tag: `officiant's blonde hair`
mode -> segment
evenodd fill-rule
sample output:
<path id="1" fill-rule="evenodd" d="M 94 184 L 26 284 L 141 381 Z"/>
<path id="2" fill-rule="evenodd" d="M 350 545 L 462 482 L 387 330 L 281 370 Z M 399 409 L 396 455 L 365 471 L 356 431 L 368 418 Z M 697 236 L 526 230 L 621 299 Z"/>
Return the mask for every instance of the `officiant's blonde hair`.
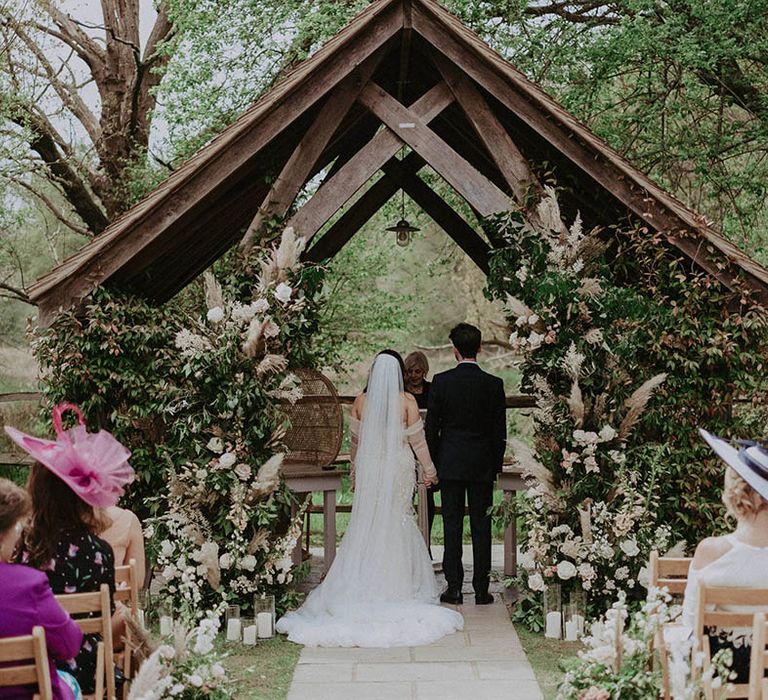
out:
<path id="1" fill-rule="evenodd" d="M 404 360 L 404 365 L 406 370 L 412 367 L 418 367 L 423 370 L 425 377 L 429 371 L 429 364 L 426 355 L 420 351 L 413 351 L 406 356 Z"/>

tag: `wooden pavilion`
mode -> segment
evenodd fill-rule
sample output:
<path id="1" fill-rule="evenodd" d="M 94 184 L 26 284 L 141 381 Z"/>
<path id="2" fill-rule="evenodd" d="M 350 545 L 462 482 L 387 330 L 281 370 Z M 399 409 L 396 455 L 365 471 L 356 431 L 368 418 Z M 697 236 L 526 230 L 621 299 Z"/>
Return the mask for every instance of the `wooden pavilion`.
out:
<path id="1" fill-rule="evenodd" d="M 638 171 L 434 0 L 376 0 L 328 43 L 300 65 L 156 189 L 84 247 L 29 288 L 30 298 L 39 306 L 41 322 L 48 322 L 58 309 L 72 307 L 102 283 L 138 293 L 158 303 L 168 300 L 240 240 L 246 248 L 262 239 L 265 220 L 285 217 L 308 242 L 305 257 L 317 261 L 334 256 L 381 206 L 402 189 L 485 271 L 490 248 L 500 242 L 486 239 L 418 174 L 428 165 L 464 199 L 478 218 L 509 208 L 511 199 L 533 216 L 543 188 L 536 175 L 546 163 L 557 171 L 563 213 L 571 218 L 579 209 L 591 225 L 639 222 L 660 233 L 695 264 L 732 288 L 738 279 L 764 303 L 768 302 L 768 272 L 740 251 L 702 218 Z M 322 174 L 321 187 L 298 208 L 294 203 L 306 184 Z"/>

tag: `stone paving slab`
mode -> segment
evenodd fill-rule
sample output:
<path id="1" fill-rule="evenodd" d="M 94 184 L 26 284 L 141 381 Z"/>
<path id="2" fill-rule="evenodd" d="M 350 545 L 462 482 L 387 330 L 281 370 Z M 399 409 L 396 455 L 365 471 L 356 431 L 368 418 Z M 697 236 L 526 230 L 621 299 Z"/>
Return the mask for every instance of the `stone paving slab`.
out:
<path id="1" fill-rule="evenodd" d="M 452 606 L 464 615 L 465 627 L 463 631 L 444 637 L 431 645 L 382 649 L 358 648 L 328 648 L 306 647 L 302 650 L 287 700 L 544 700 L 505 607 L 498 594 L 493 605 L 475 607 L 471 587 L 471 556 L 465 547 L 465 605 Z M 494 565 L 500 565 L 501 546 L 494 547 Z M 435 546 L 432 551 L 438 559 L 442 554 L 442 548 Z"/>

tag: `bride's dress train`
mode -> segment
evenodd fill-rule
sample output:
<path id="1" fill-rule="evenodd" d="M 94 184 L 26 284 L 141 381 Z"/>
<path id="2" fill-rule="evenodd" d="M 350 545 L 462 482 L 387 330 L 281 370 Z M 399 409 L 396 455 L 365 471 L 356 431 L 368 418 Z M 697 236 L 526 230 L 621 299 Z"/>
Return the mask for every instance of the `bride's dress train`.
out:
<path id="1" fill-rule="evenodd" d="M 393 357 L 381 354 L 374 364 L 369 383 L 367 404 L 362 422 L 352 421 L 353 440 L 359 435 L 359 449 L 353 444 L 356 486 L 350 522 L 330 571 L 321 585 L 311 592 L 300 609 L 287 614 L 278 621 L 277 630 L 295 642 L 311 646 L 395 647 L 428 644 L 463 627 L 463 618 L 458 612 L 438 605 L 438 589 L 428 552 L 415 520 L 412 503 L 415 480 L 415 465 L 411 444 L 424 463 L 428 458 L 421 420 L 406 429 L 402 424 L 402 388 L 397 382 L 399 367 Z"/>

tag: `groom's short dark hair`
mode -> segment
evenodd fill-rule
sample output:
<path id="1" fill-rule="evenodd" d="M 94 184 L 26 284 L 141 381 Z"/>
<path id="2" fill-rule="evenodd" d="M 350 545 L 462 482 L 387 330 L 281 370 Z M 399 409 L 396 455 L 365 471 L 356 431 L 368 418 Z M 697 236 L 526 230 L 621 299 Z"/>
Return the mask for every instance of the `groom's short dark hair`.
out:
<path id="1" fill-rule="evenodd" d="M 481 333 L 479 329 L 467 323 L 459 323 L 449 332 L 449 338 L 462 357 L 468 359 L 475 359 L 481 345 Z"/>

